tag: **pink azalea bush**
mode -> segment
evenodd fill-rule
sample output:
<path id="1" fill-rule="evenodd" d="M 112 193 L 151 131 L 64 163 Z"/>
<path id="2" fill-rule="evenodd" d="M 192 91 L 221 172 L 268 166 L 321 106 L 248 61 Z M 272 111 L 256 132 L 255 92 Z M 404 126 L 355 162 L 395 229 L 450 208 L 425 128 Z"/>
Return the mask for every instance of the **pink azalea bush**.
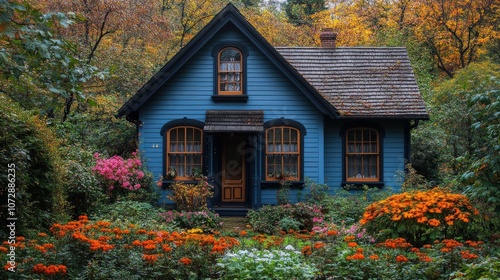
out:
<path id="1" fill-rule="evenodd" d="M 130 190 L 138 190 L 141 186 L 139 182 L 145 175 L 141 169 L 142 163 L 137 152 L 132 153 L 132 158 L 125 159 L 117 155 L 107 158 L 102 158 L 97 152 L 93 155 L 96 160 L 96 164 L 93 169 L 97 174 L 109 184 L 109 190 L 113 190 L 115 188 L 122 188 Z"/>

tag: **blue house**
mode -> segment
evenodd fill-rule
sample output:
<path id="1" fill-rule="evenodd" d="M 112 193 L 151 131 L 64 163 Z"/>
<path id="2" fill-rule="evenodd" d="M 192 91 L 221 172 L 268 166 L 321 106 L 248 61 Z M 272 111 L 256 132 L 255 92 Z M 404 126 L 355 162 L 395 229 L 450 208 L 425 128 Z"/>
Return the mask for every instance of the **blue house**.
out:
<path id="1" fill-rule="evenodd" d="M 276 203 L 276 191 L 282 178 L 292 183 L 292 192 L 297 192 L 306 178 L 329 185 L 332 191 L 347 185 L 390 186 L 396 189 L 401 185 L 400 177 L 410 153 L 410 131 L 418 122 L 428 117 L 406 50 L 402 48 L 335 47 L 336 34 L 329 28 L 321 32 L 322 47 L 273 47 L 240 13 L 232 4 L 228 5 L 131 98 L 119 110 L 118 115 L 136 124 L 140 148 L 148 169 L 157 177 L 163 176 L 165 188 L 174 181 L 191 181 L 194 173 L 207 174 L 215 187 L 215 196 L 212 202 L 213 209 L 236 213 L 240 209 L 253 208 Z"/>

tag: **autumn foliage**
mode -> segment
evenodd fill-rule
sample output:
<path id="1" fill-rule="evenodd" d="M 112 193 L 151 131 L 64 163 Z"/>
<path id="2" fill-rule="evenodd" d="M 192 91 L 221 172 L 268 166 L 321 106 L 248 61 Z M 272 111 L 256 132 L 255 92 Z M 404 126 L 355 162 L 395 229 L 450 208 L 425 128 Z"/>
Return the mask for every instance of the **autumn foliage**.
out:
<path id="1" fill-rule="evenodd" d="M 380 229 L 384 229 L 380 234 L 395 237 L 404 237 L 412 243 L 417 244 L 424 242 L 430 242 L 438 238 L 446 238 L 454 234 L 467 228 L 468 224 L 474 216 L 478 215 L 478 210 L 474 208 L 468 198 L 461 194 L 453 193 L 441 188 L 435 188 L 431 190 L 406 192 L 394 195 L 386 199 L 373 203 L 366 208 L 360 223 L 366 227 L 369 232 L 377 233 Z"/>
<path id="2" fill-rule="evenodd" d="M 207 200 L 213 196 L 213 187 L 208 182 L 206 177 L 199 180 L 197 184 L 189 184 L 182 182 L 177 182 L 170 186 L 173 193 L 167 197 L 174 202 L 177 210 L 182 211 L 188 211 L 190 212 L 206 210 L 208 209 Z"/>

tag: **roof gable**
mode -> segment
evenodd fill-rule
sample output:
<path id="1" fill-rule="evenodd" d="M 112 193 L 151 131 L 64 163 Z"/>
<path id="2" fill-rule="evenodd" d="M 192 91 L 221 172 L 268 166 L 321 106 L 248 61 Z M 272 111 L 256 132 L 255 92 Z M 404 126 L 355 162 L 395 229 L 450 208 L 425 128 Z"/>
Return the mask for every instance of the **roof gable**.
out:
<path id="1" fill-rule="evenodd" d="M 133 96 L 119 109 L 117 117 L 127 116 L 127 119 L 132 120 L 137 117 L 137 112 L 142 105 L 163 85 L 178 71 L 182 68 L 185 63 L 219 32 L 222 28 L 228 24 L 232 24 L 244 34 L 280 71 L 284 73 L 297 88 L 323 113 L 333 118 L 337 118 L 338 114 L 334 106 L 325 99 L 311 84 L 306 81 L 304 77 L 283 58 L 278 52 L 241 14 L 232 4 L 229 4 L 220 12 L 183 48 Z"/>

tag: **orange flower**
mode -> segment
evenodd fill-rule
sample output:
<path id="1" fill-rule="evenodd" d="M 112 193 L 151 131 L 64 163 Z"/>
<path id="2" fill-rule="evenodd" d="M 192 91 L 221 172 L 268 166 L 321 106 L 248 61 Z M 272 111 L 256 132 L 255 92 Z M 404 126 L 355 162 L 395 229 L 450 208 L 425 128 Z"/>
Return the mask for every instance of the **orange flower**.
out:
<path id="1" fill-rule="evenodd" d="M 471 254 L 469 250 L 464 250 L 466 251 L 461 251 L 462 258 L 465 259 L 475 259 L 479 257 L 478 255 L 472 253 Z"/>
<path id="2" fill-rule="evenodd" d="M 452 252 L 451 251 L 451 249 L 449 248 L 442 248 L 440 251 L 444 253 Z"/>
<path id="3" fill-rule="evenodd" d="M 359 245 L 355 242 L 349 242 L 347 245 L 350 247 L 355 247 Z"/>
<path id="4" fill-rule="evenodd" d="M 425 262 L 432 262 L 433 259 L 428 256 L 423 256 L 418 259 Z"/>
<path id="5" fill-rule="evenodd" d="M 347 242 L 351 242 L 355 240 L 355 237 L 351 235 L 344 237 L 344 241 Z"/>
<path id="6" fill-rule="evenodd" d="M 167 244 L 166 244 L 162 246 L 162 250 L 166 252 L 168 252 L 172 251 L 172 248 Z"/>
<path id="7" fill-rule="evenodd" d="M 306 245 L 308 246 L 304 246 L 301 251 L 302 251 L 302 254 L 306 255 L 310 255 L 312 253 L 312 249 L 311 246 Z"/>
<path id="8" fill-rule="evenodd" d="M 67 274 L 67 267 L 63 265 L 50 265 L 46 266 L 42 264 L 38 263 L 40 264 L 36 264 L 33 268 L 33 272 L 36 274 L 45 274 L 51 276 L 51 275 L 62 274 Z"/>
<path id="9" fill-rule="evenodd" d="M 80 215 L 78 218 L 78 220 L 83 221 L 87 221 L 88 220 L 88 216 L 86 215 Z"/>
<path id="10" fill-rule="evenodd" d="M 428 224 L 435 227 L 439 226 L 441 224 L 439 220 L 435 219 L 430 219 L 429 221 L 428 219 Z"/>
<path id="11" fill-rule="evenodd" d="M 351 256 L 347 256 L 346 259 L 347 260 L 363 260 L 365 258 L 363 254 L 359 253 L 355 253 L 355 254 Z"/>
<path id="12" fill-rule="evenodd" d="M 39 235 L 37 236 L 41 237 L 45 237 L 48 235 L 45 233 L 41 232 L 37 234 Z"/>
<path id="13" fill-rule="evenodd" d="M 406 258 L 406 257 L 402 255 L 398 255 L 397 257 L 396 255 L 396 261 L 399 262 L 408 262 L 408 258 Z"/>
<path id="14" fill-rule="evenodd" d="M 463 246 L 463 243 L 457 241 L 453 239 L 446 239 L 441 242 L 446 246 L 444 247 L 451 248 L 459 247 Z"/>
<path id="15" fill-rule="evenodd" d="M 239 234 L 239 235 L 243 237 L 247 235 L 247 232 L 245 230 L 241 230 Z"/>
<path id="16" fill-rule="evenodd" d="M 184 257 L 179 260 L 179 261 L 183 264 L 187 266 L 188 265 L 192 264 L 192 260 L 190 258 Z"/>
<path id="17" fill-rule="evenodd" d="M 364 249 L 363 251 L 363 248 L 360 247 L 356 249 L 356 252 L 359 253 L 363 253 Z"/>
<path id="18" fill-rule="evenodd" d="M 323 242 L 317 242 L 314 244 L 314 248 L 316 249 L 320 249 L 326 246 L 325 245 Z"/>
<path id="19" fill-rule="evenodd" d="M 334 230 L 328 230 L 327 233 L 328 236 L 337 235 L 338 233 L 338 231 Z"/>
<path id="20" fill-rule="evenodd" d="M 144 254 L 142 257 L 145 261 L 151 264 L 154 264 L 155 260 L 156 262 L 158 258 L 158 255 L 154 254 Z"/>
<path id="21" fill-rule="evenodd" d="M 2 246 L 0 246 L 0 252 L 7 253 L 8 251 L 8 249 Z"/>
<path id="22" fill-rule="evenodd" d="M 378 260 L 379 258 L 379 256 L 375 254 L 376 255 L 372 255 L 368 257 L 372 260 Z"/>

